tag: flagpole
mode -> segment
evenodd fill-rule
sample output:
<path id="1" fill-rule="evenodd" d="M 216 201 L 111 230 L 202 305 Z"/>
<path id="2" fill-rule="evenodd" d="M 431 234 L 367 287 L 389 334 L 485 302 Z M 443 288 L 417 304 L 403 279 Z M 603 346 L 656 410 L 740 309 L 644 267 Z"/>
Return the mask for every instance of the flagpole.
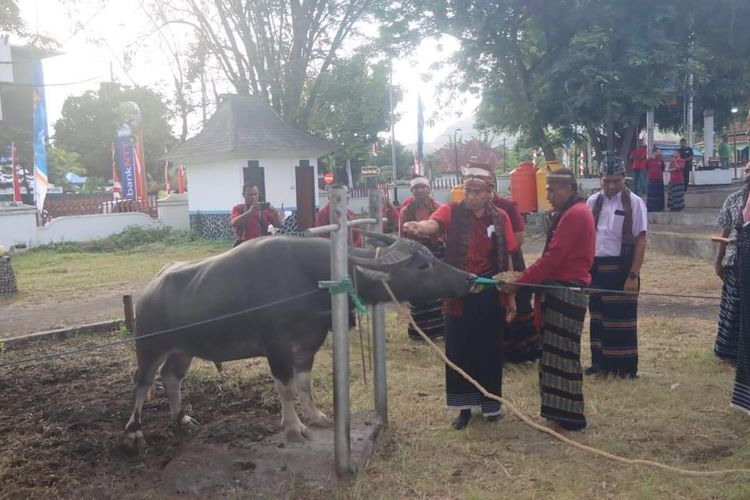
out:
<path id="1" fill-rule="evenodd" d="M 393 175 L 394 203 L 398 203 L 397 180 L 396 149 L 395 142 L 395 128 L 393 108 L 393 86 L 392 79 L 393 81 L 392 61 L 390 62 L 389 81 L 389 98 L 391 134 L 391 152 Z"/>

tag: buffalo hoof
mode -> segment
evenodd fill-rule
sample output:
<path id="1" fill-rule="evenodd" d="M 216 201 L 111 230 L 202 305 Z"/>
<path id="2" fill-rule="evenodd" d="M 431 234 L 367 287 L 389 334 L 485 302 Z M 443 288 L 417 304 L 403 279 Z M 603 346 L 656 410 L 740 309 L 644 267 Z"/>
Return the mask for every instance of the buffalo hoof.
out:
<path id="1" fill-rule="evenodd" d="M 285 431 L 286 438 L 288 442 L 303 443 L 312 438 L 311 431 L 304 425 L 300 423 L 299 426 L 288 427 Z"/>
<path id="2" fill-rule="evenodd" d="M 177 422 L 179 429 L 185 432 L 193 431 L 199 427 L 200 423 L 196 420 L 188 415 L 183 414 Z"/>
<path id="3" fill-rule="evenodd" d="M 332 427 L 333 423 L 331 419 L 321 412 L 317 417 L 310 419 L 309 426 L 320 428 L 327 428 Z"/>
<path id="4" fill-rule="evenodd" d="M 127 432 L 123 440 L 122 447 L 126 454 L 133 456 L 140 456 L 144 454 L 147 448 L 145 439 L 142 431 L 139 430 L 134 432 Z"/>

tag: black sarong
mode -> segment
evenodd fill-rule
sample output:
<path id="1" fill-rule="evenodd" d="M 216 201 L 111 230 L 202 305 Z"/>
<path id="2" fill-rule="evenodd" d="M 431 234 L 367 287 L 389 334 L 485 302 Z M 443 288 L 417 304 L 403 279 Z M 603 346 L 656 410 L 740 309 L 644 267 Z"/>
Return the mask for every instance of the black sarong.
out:
<path id="1" fill-rule="evenodd" d="M 503 337 L 505 325 L 504 311 L 500 304 L 497 290 L 493 287 L 487 287 L 482 292 L 469 294 L 462 299 L 463 312 L 461 316 L 454 316 L 449 313 L 446 317 L 446 336 L 445 345 L 447 357 L 465 371 L 489 392 L 502 397 Z M 500 402 L 484 397 L 477 389 L 451 368 L 446 366 L 446 386 L 447 406 L 452 409 L 468 409 L 479 406 L 484 416 L 500 415 L 501 407 Z"/>
<path id="2" fill-rule="evenodd" d="M 648 212 L 659 212 L 664 211 L 665 203 L 664 186 L 663 182 L 648 182 L 647 207 Z"/>
<path id="3" fill-rule="evenodd" d="M 637 325 L 638 295 L 609 293 L 592 294 L 589 302 L 592 365 L 599 373 L 633 377 L 637 376 L 638 358 Z M 623 257 L 596 257 L 592 270 L 592 288 L 612 290 L 622 290 L 631 266 L 631 259 Z"/>
<path id="4" fill-rule="evenodd" d="M 718 331 L 714 347 L 714 351 L 717 356 L 728 361 L 733 362 L 737 360 L 739 329 L 740 329 L 740 289 L 737 282 L 737 276 L 736 267 L 733 265 L 724 267 L 725 275 L 724 283 L 722 289 L 722 293 L 718 323 Z"/>
<path id="5" fill-rule="evenodd" d="M 732 406 L 750 415 L 750 225 L 747 225 L 738 231 L 737 251 L 736 260 L 740 293 L 740 324 L 737 363 L 734 386 L 731 401 Z"/>

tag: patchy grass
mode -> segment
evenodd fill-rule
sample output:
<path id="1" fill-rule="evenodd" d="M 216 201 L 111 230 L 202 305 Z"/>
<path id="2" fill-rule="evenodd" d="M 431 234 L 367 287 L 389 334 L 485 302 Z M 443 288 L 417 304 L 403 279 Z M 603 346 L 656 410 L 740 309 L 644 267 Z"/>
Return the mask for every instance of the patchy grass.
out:
<path id="1" fill-rule="evenodd" d="M 750 498 L 750 476 L 734 475 L 712 478 L 694 478 L 641 466 L 627 466 L 574 449 L 532 429 L 510 415 L 494 425 L 475 417 L 466 431 L 456 432 L 448 428 L 452 416 L 444 407 L 444 367 L 426 345 L 407 340 L 404 313 L 390 307 L 387 319 L 389 406 L 389 426 L 377 444 L 374 456 L 351 484 L 325 494 L 298 489 L 298 496 L 308 498 L 435 498 L 489 499 L 494 498 L 721 498 Z M 585 444 L 627 457 L 649 459 L 684 468 L 706 470 L 746 467 L 750 464 L 750 419 L 729 407 L 734 369 L 713 357 L 712 348 L 716 330 L 717 302 L 659 297 L 641 296 L 640 339 L 640 378 L 635 380 L 588 377 L 583 381 L 588 427 L 584 432 L 567 435 Z M 154 246 L 108 254 L 84 254 L 37 251 L 14 258 L 14 266 L 28 297 L 38 300 L 70 294 L 90 295 L 111 283 L 151 277 L 166 261 L 198 258 L 225 249 L 220 244 L 197 242 L 174 247 Z M 650 252 L 643 269 L 643 291 L 719 296 L 720 286 L 711 262 Z M 265 362 L 240 361 L 228 364 L 230 379 L 220 383 L 229 395 L 210 414 L 264 410 L 274 423 L 278 417 L 278 405 Z M 507 366 L 504 373 L 504 396 L 541 424 L 536 365 Z M 351 388 L 353 411 L 372 408 L 372 370 L 368 363 L 365 385 L 359 348 L 370 349 L 368 341 L 361 345 L 357 331 L 351 331 Z M 116 393 L 118 411 L 110 432 L 118 432 L 128 413 L 130 381 L 123 375 L 106 387 L 107 395 L 79 386 L 83 394 L 93 391 L 85 407 L 96 407 Z M 314 376 L 316 398 L 327 413 L 332 409 L 331 344 L 330 337 L 317 356 Z M 186 399 L 195 403 L 202 397 L 204 380 L 217 380 L 212 365 L 198 364 L 185 385 Z M 129 464 L 113 461 L 111 477 L 126 479 Z M 87 362 L 93 371 L 112 361 L 104 356 Z M 582 347 L 584 365 L 589 364 L 588 335 L 585 331 Z M 177 456 L 179 450 L 172 448 L 159 455 L 159 463 Z M 160 421 L 149 420 L 149 426 L 163 425 L 164 401 L 159 401 Z M 38 468 L 31 482 L 48 477 L 51 470 Z M 49 488 L 50 496 L 77 490 Z M 263 381 L 250 397 L 241 393 Z M 69 477 L 84 484 L 88 476 Z M 132 368 L 132 361 L 127 354 L 123 363 Z M 5 475 L 15 467 L 7 461 Z"/>
<path id="2" fill-rule="evenodd" d="M 13 257 L 12 264 L 17 280 L 19 293 L 12 296 L 0 296 L 0 305 L 12 303 L 32 303 L 68 301 L 91 296 L 101 292 L 125 288 L 149 281 L 166 262 L 201 259 L 225 251 L 231 247 L 231 242 L 177 237 L 158 240 L 140 240 L 140 244 L 127 243 L 120 249 L 109 249 L 112 241 L 106 240 L 102 243 L 84 245 L 74 244 L 54 245 L 32 250 Z M 94 251 L 83 251 L 89 247 L 99 249 Z"/>

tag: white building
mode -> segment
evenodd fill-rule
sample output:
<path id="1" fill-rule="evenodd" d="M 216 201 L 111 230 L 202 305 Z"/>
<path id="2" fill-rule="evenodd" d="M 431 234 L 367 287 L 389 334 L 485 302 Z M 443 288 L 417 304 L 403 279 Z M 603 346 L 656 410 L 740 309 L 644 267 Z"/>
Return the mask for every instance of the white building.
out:
<path id="1" fill-rule="evenodd" d="M 241 194 L 244 183 L 252 183 L 259 187 L 263 199 L 272 203 L 277 209 L 292 210 L 304 203 L 318 206 L 317 176 L 317 158 L 336 149 L 334 145 L 285 123 L 278 114 L 260 98 L 251 96 L 223 95 L 216 111 L 200 133 L 169 151 L 162 159 L 184 164 L 187 171 L 189 209 L 192 228 L 207 237 L 229 237 L 231 233 L 228 219 L 232 206 L 243 201 Z"/>

